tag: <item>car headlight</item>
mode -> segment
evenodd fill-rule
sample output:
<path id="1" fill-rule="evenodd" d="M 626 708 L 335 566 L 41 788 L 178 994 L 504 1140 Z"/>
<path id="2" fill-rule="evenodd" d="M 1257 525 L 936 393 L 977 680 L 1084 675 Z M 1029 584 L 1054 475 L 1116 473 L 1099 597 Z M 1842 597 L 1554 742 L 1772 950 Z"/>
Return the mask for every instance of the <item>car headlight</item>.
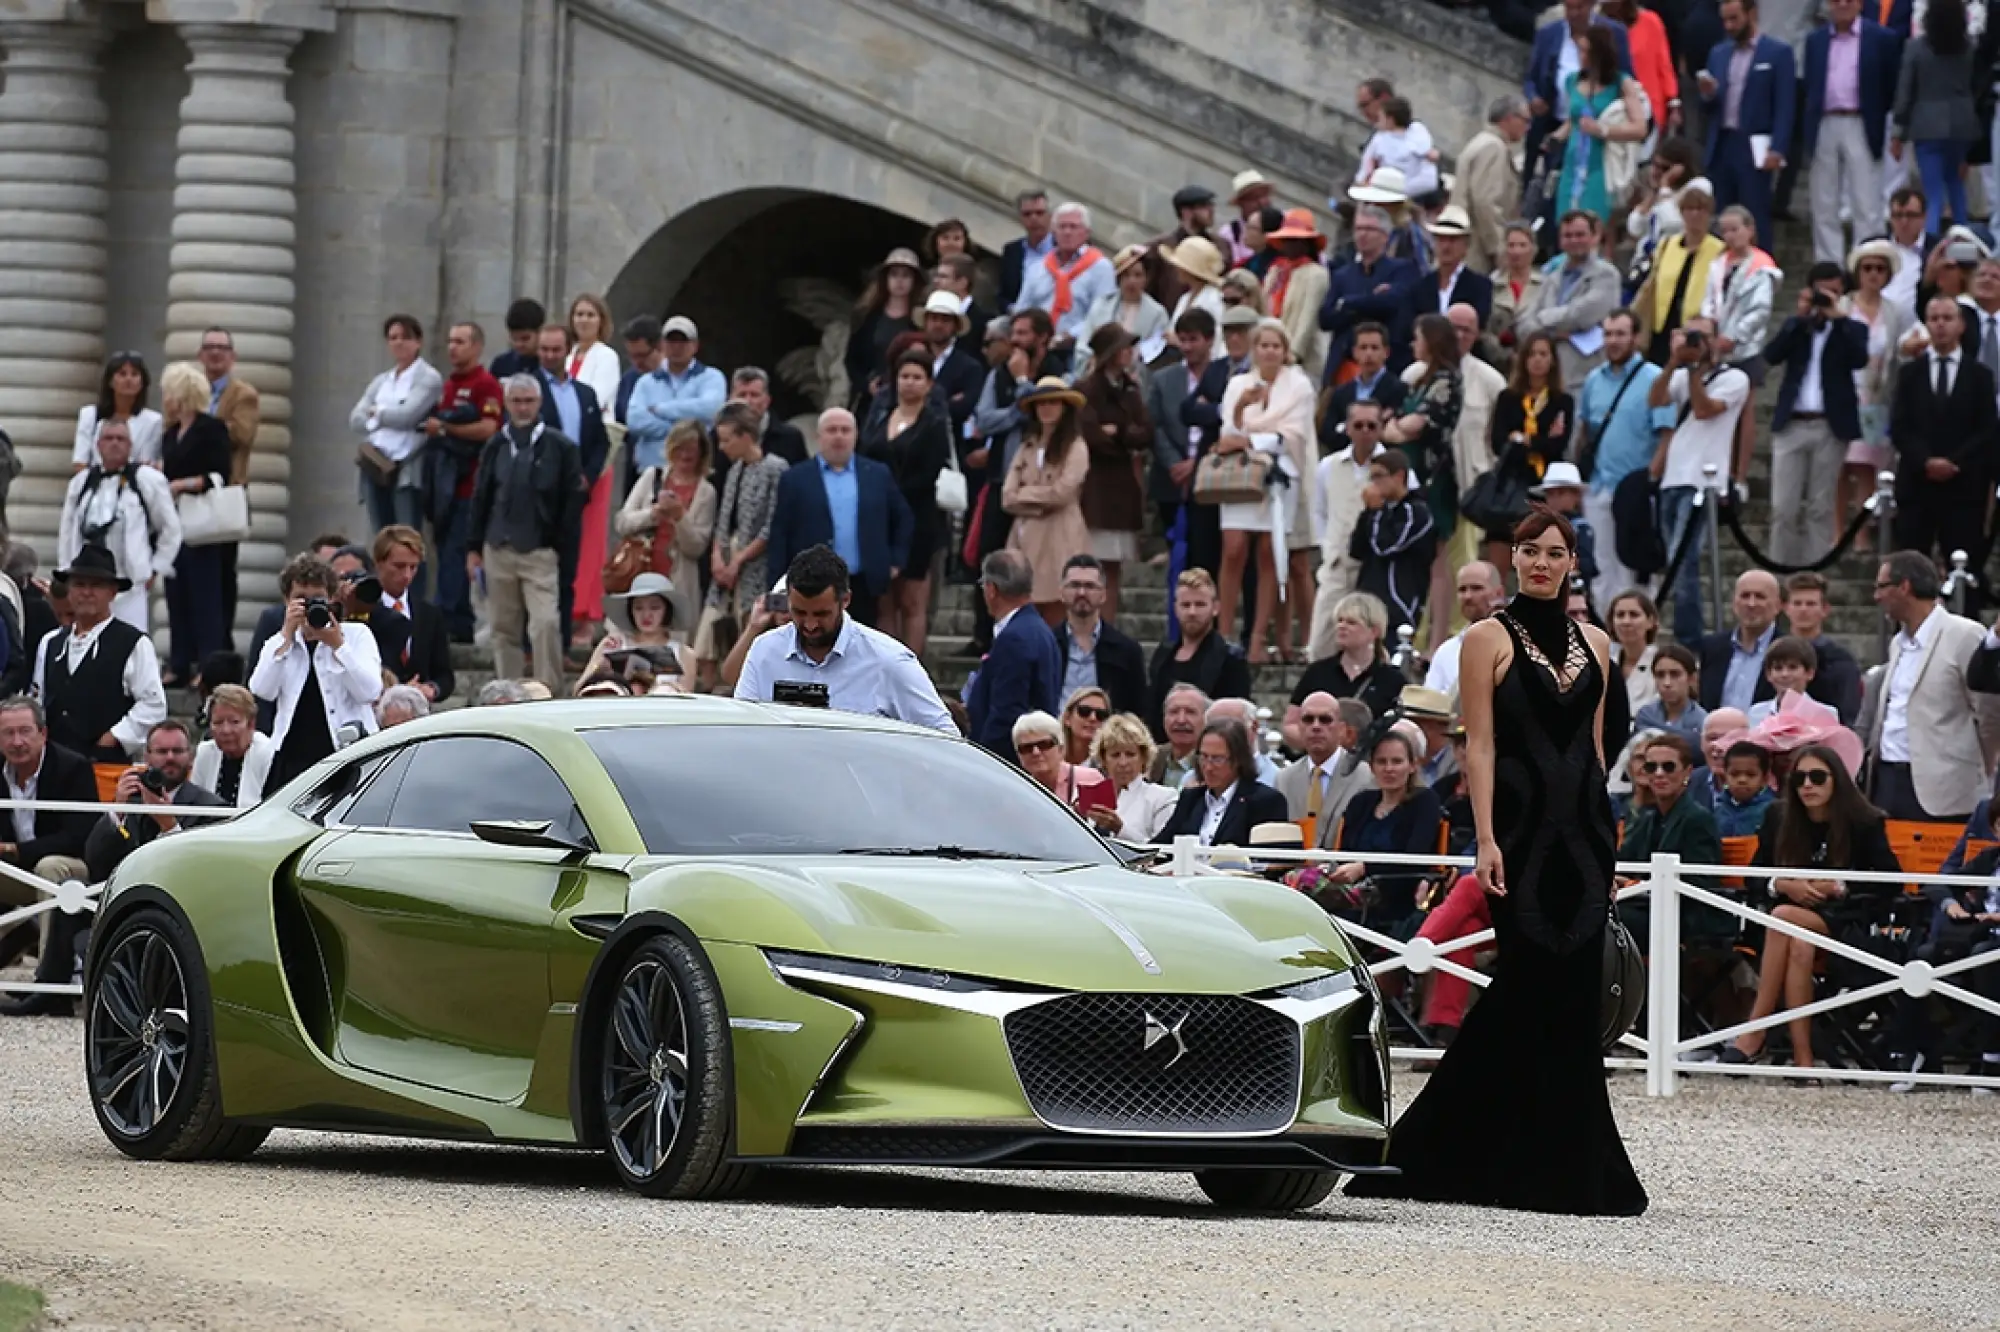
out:
<path id="1" fill-rule="evenodd" d="M 989 984 L 933 970 L 898 965 L 772 950 L 766 950 L 766 958 L 781 977 L 790 972 L 830 974 L 854 979 L 942 992 L 969 993 L 995 988 Z"/>
<path id="2" fill-rule="evenodd" d="M 775 975 L 783 982 L 812 988 L 815 984 L 851 994 L 856 991 L 983 1015 L 998 1019 L 1020 1009 L 1057 997 L 1058 991 L 1029 990 L 989 980 L 964 977 L 925 968 L 766 949 L 765 956 Z"/>
<path id="3" fill-rule="evenodd" d="M 1354 971 L 1331 973 L 1279 989 L 1276 993 L 1280 996 L 1302 1002 L 1312 1002 L 1325 999 L 1354 988 L 1357 983 Z"/>

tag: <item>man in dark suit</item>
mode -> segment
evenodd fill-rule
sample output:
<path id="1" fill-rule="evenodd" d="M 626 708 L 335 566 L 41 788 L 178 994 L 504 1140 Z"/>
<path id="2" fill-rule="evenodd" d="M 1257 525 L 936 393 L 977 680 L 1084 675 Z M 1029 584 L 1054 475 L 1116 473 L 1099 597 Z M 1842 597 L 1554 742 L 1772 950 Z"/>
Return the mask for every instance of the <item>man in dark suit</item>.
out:
<path id="1" fill-rule="evenodd" d="M 434 704 L 450 697 L 456 684 L 448 628 L 440 609 L 416 595 L 413 586 L 425 556 L 423 537 L 412 528 L 392 525 L 378 533 L 372 546 L 377 578 L 381 585 L 382 607 L 409 620 L 411 627 L 405 650 L 396 656 L 383 656 L 383 664 L 402 682 L 418 687 Z"/>
<path id="2" fill-rule="evenodd" d="M 786 568 L 794 556 L 816 545 L 828 545 L 852 570 L 855 595 L 848 613 L 871 628 L 876 603 L 907 560 L 914 518 L 889 469 L 881 463 L 855 454 L 858 431 L 853 415 L 844 408 L 830 408 L 821 414 L 818 424 L 818 456 L 811 464 L 790 467 L 779 482 L 766 559 L 772 568 Z"/>
<path id="3" fill-rule="evenodd" d="M 1827 22 L 1807 35 L 1804 57 L 1803 155 L 1811 164 L 1811 204 L 1815 259 L 1838 262 L 1846 253 L 1841 219 L 1842 189 L 1857 240 L 1879 233 L 1884 226 L 1882 180 L 1887 125 L 1900 71 L 1901 38 L 1863 14 L 1862 0 L 1826 0 Z"/>
<path id="4" fill-rule="evenodd" d="M 994 645 L 978 666 L 966 701 L 971 740 L 1011 762 L 1017 761 L 1011 735 L 1014 723 L 1024 713 L 1037 710 L 1053 714 L 1059 711 L 1064 659 L 1055 636 L 1032 604 L 1033 568 L 1023 553 L 1006 549 L 989 555 L 982 563 L 981 594 L 995 622 Z"/>
<path id="5" fill-rule="evenodd" d="M 602 406 L 590 386 L 569 376 L 569 367 L 575 339 L 566 325 L 550 324 L 540 330 L 537 347 L 542 384 L 541 419 L 549 429 L 576 443 L 580 456 L 582 496 L 577 507 L 578 516 L 610 455 L 610 440 Z M 564 644 L 569 643 L 581 541 L 581 524 L 565 535 L 559 550 L 559 628 Z"/>
<path id="6" fill-rule="evenodd" d="M 1849 444 L 1861 437 L 1856 377 L 1868 364 L 1868 327 L 1839 313 L 1844 277 L 1841 265 L 1822 261 L 1809 270 L 1807 287 L 1798 294 L 1797 309 L 1763 350 L 1763 358 L 1783 374 L 1772 426 L 1770 558 L 1780 565 L 1804 566 L 1818 559 L 1835 539 L 1834 498 Z"/>
<path id="7" fill-rule="evenodd" d="M 1393 416 L 1400 405 L 1404 388 L 1399 378 L 1388 370 L 1391 334 L 1388 329 L 1373 321 L 1355 327 L 1351 345 L 1351 356 L 1356 372 L 1353 377 L 1327 392 L 1325 409 L 1318 428 L 1322 456 L 1347 448 L 1351 442 L 1344 431 L 1350 409 L 1357 402 L 1380 402 Z"/>
<path id="8" fill-rule="evenodd" d="M 1891 443 L 1897 455 L 1895 539 L 1898 548 L 1949 559 L 1955 549 L 1969 553 L 1973 568 L 1982 568 L 1986 554 L 1985 519 L 1995 471 L 1993 451 L 2000 445 L 2000 413 L 1996 413 L 1994 375 L 1963 347 L 1964 317 L 1957 300 L 1940 294 L 1932 298 L 1924 314 L 1932 345 L 1899 370 L 1890 428 Z"/>
<path id="9" fill-rule="evenodd" d="M 962 349 L 960 340 L 970 331 L 970 319 L 958 310 L 958 300 L 951 293 L 939 290 L 927 297 L 922 319 L 922 329 L 933 368 L 934 392 L 943 397 L 951 422 L 953 443 L 962 454 L 967 451 L 963 430 L 977 405 L 988 371 L 982 360 Z"/>
<path id="10" fill-rule="evenodd" d="M 1190 567 L 1181 574 L 1173 595 L 1179 634 L 1159 644 L 1150 666 L 1151 695 L 1145 718 L 1157 741 L 1166 739 L 1163 723 L 1166 697 L 1176 684 L 1192 684 L 1211 700 L 1250 697 L 1252 685 L 1248 665 L 1238 648 L 1228 640 L 1216 620 L 1218 608 L 1215 581 L 1205 570 Z"/>
<path id="11" fill-rule="evenodd" d="M 1778 633 L 1777 618 L 1780 607 L 1781 588 L 1775 576 L 1764 570 L 1752 568 L 1737 576 L 1731 606 L 1737 624 L 1734 629 L 1706 634 L 1693 647 L 1699 666 L 1699 702 L 1706 713 L 1726 707 L 1748 712 L 1753 704 L 1771 698 L 1775 692 L 1764 671 L 1764 658 Z"/>
<path id="12" fill-rule="evenodd" d="M 1039 260 L 1053 248 L 1050 205 L 1045 190 L 1025 190 L 1017 196 L 1017 208 L 1025 235 L 1006 243 L 1002 249 L 999 295 L 1001 311 L 1013 311 L 1018 301 L 1027 265 Z"/>
<path id="13" fill-rule="evenodd" d="M 6 793 L 13 798 L 94 803 L 99 799 L 93 767 L 87 757 L 50 743 L 41 705 L 22 695 L 0 702 L 0 759 L 5 761 Z M 11 809 L 0 817 L 0 859 L 55 883 L 88 877 L 82 854 L 96 816 L 89 812 L 63 813 Z M 45 983 L 68 983 L 74 972 L 74 929 L 65 929 L 65 912 L 50 916 L 50 940 L 42 946 L 36 979 Z M 0 967 L 5 967 L 33 945 L 40 927 L 33 918 L 0 932 Z M 42 895 L 14 879 L 0 878 L 0 912 L 34 904 Z M 68 1011 L 67 999 L 48 1011 Z"/>
<path id="14" fill-rule="evenodd" d="M 1589 26 L 1604 26 L 1612 32 L 1622 73 L 1631 75 L 1632 69 L 1627 31 L 1623 25 L 1596 12 L 1595 0 L 1562 0 L 1563 16 L 1536 28 L 1523 87 L 1532 120 L 1525 144 L 1526 173 L 1532 175 L 1543 141 L 1567 119 L 1560 112 L 1563 99 L 1561 66 L 1565 44 L 1580 43 Z M 1664 109 L 1654 108 L 1656 115 Z"/>
<path id="15" fill-rule="evenodd" d="M 1206 310 L 1192 309 L 1182 314 L 1173 331 L 1182 356 L 1179 365 L 1163 365 L 1149 374 L 1145 405 L 1156 432 L 1148 484 L 1153 500 L 1160 505 L 1163 527 L 1171 532 L 1178 518 L 1184 520 L 1185 565 L 1216 572 L 1220 565 L 1219 512 L 1215 505 L 1196 503 L 1192 497 L 1193 478 L 1200 459 L 1220 437 L 1221 407 L 1229 377 L 1227 364 L 1213 357 L 1216 331 L 1214 319 Z"/>
<path id="16" fill-rule="evenodd" d="M 1144 716 L 1149 693 L 1146 663 L 1140 644 L 1100 616 L 1106 599 L 1106 581 L 1100 562 L 1087 552 L 1071 556 L 1064 566 L 1063 593 L 1067 616 L 1054 630 L 1064 666 L 1059 694 L 1064 701 L 1079 689 L 1092 686 L 1106 691 L 1112 711 Z"/>
<path id="17" fill-rule="evenodd" d="M 1445 207 L 1428 229 L 1434 244 L 1435 271 L 1411 283 L 1409 298 L 1398 327 L 1391 334 L 1395 346 L 1408 345 L 1418 317 L 1424 314 L 1443 314 L 1454 304 L 1468 304 L 1476 313 L 1482 330 L 1491 318 L 1493 287 L 1490 277 L 1470 270 L 1465 265 L 1472 235 L 1470 218 L 1465 209 L 1455 204 Z"/>
<path id="18" fill-rule="evenodd" d="M 1255 755 L 1247 727 L 1231 718 L 1207 722 L 1196 747 L 1196 780 L 1182 791 L 1176 807 L 1154 840 L 1158 844 L 1170 844 L 1179 836 L 1195 836 L 1203 846 L 1248 846 L 1250 831 L 1261 824 L 1290 821 L 1289 807 L 1284 795 L 1258 780 Z"/>
<path id="19" fill-rule="evenodd" d="M 1772 184 L 1791 149 L 1796 110 L 1796 72 L 1792 49 L 1782 41 L 1759 33 L 1756 0 L 1722 0 L 1720 11 L 1727 39 L 1714 47 L 1697 77 L 1708 125 L 1706 160 L 1715 191 L 1718 211 L 1739 204 L 1748 208 L 1757 223 L 1758 245 L 1768 250 L 1775 246 L 1772 218 Z"/>
<path id="20" fill-rule="evenodd" d="M 759 444 L 766 454 L 780 457 L 793 467 L 806 462 L 810 456 L 803 433 L 797 427 L 773 415 L 768 374 L 763 370 L 752 365 L 736 369 L 731 376 L 730 397 L 742 402 L 756 414 L 760 423 Z M 727 469 L 727 458 L 719 459 L 719 468 L 714 483 L 719 494 Z"/>
<path id="21" fill-rule="evenodd" d="M 343 622 L 365 626 L 376 643 L 378 659 L 385 664 L 400 660 L 409 650 L 413 628 L 408 617 L 388 607 L 375 592 L 369 584 L 374 578 L 373 560 L 368 550 L 360 546 L 347 546 L 336 552 L 329 562 L 339 580 L 339 585 L 331 590 L 340 607 Z"/>
<path id="22" fill-rule="evenodd" d="M 1393 329 L 1403 314 L 1412 288 L 1421 277 L 1414 261 L 1391 257 L 1386 253 L 1391 222 L 1385 212 L 1372 205 L 1358 207 L 1352 227 L 1355 260 L 1332 269 L 1328 293 L 1319 312 L 1319 326 L 1331 334 L 1325 372 L 1327 384 L 1335 382 L 1350 353 L 1351 340 L 1358 325 L 1372 321 Z M 1396 348 L 1391 343 L 1391 370 L 1395 368 Z"/>

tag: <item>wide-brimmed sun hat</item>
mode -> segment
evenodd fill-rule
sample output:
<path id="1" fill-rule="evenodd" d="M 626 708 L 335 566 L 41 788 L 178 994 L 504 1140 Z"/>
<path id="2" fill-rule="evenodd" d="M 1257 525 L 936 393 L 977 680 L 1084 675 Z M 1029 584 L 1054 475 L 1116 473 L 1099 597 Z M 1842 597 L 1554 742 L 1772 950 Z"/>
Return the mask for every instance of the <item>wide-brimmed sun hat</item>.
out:
<path id="1" fill-rule="evenodd" d="M 1858 278 L 1858 270 L 1862 261 L 1872 258 L 1886 262 L 1892 279 L 1900 270 L 1903 260 L 1900 249 L 1889 239 L 1878 238 L 1862 242 L 1849 251 L 1846 257 L 1846 268 L 1849 274 Z"/>
<path id="2" fill-rule="evenodd" d="M 1160 250 L 1163 257 L 1182 272 L 1206 285 L 1218 285 L 1224 276 L 1225 264 L 1219 248 L 1209 239 L 1199 236 L 1191 236 L 1174 245 L 1163 245 Z"/>
<path id="3" fill-rule="evenodd" d="M 970 330 L 970 321 L 960 305 L 959 298 L 942 289 L 932 291 L 926 299 L 923 311 L 924 315 L 939 314 L 949 316 L 956 320 L 958 335 L 962 337 Z"/>
<path id="4" fill-rule="evenodd" d="M 1285 211 L 1283 224 L 1279 230 L 1267 234 L 1266 241 L 1307 240 L 1322 248 L 1325 243 L 1325 236 L 1318 230 L 1311 209 L 1301 207 Z"/>
<path id="5" fill-rule="evenodd" d="M 1457 205 L 1448 205 L 1440 211 L 1435 220 L 1428 224 L 1427 229 L 1433 236 L 1454 237 L 1466 237 L 1471 235 L 1471 223 L 1467 210 Z"/>
<path id="6" fill-rule="evenodd" d="M 1114 274 L 1121 275 L 1133 266 L 1142 262 L 1149 248 L 1145 244 L 1134 243 L 1126 246 L 1117 253 L 1113 260 Z"/>
<path id="7" fill-rule="evenodd" d="M 1418 685 L 1408 685 L 1401 690 L 1398 700 L 1398 707 L 1405 716 L 1415 719 L 1451 721 L 1455 715 L 1450 696 L 1443 691 Z"/>
<path id="8" fill-rule="evenodd" d="M 921 261 L 915 252 L 907 247 L 896 247 L 890 251 L 881 266 L 884 271 L 892 268 L 903 267 L 919 274 L 923 271 Z"/>
<path id="9" fill-rule="evenodd" d="M 1084 396 L 1060 376 L 1043 376 L 1029 391 L 1016 396 L 1016 407 L 1032 407 L 1044 401 L 1061 401 L 1079 409 L 1084 403 Z"/>
<path id="10" fill-rule="evenodd" d="M 1408 201 L 1407 181 L 1403 172 L 1395 167 L 1383 166 L 1376 168 L 1365 183 L 1351 186 L 1347 192 L 1349 198 L 1359 203 L 1386 204 L 1402 204 Z"/>
<path id="11" fill-rule="evenodd" d="M 1273 184 L 1256 169 L 1247 169 L 1238 173 L 1232 178 L 1230 200 L 1232 204 L 1237 202 L 1246 194 L 1258 189 L 1269 190 L 1274 189 Z"/>
<path id="12" fill-rule="evenodd" d="M 635 599 L 650 596 L 659 596 L 667 602 L 669 610 L 669 630 L 691 634 L 696 626 L 690 598 L 664 574 L 653 571 L 639 573 L 625 593 L 605 593 L 606 615 L 627 635 L 635 632 L 629 604 Z"/>

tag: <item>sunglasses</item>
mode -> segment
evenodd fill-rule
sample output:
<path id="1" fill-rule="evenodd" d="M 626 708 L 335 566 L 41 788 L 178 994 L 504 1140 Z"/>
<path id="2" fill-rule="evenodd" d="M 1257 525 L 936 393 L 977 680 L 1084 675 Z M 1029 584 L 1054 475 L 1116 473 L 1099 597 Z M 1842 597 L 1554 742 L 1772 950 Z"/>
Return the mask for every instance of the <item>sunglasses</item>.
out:
<path id="1" fill-rule="evenodd" d="M 1303 724 L 1312 725 L 1331 725 L 1337 723 L 1337 716 L 1332 714 L 1301 714 L 1300 720 Z"/>
<path id="2" fill-rule="evenodd" d="M 1022 742 L 1016 745 L 1017 754 L 1024 755 L 1039 753 L 1057 748 L 1059 742 L 1053 739 L 1043 738 Z"/>
<path id="3" fill-rule="evenodd" d="M 1646 762 L 1642 764 L 1642 771 L 1648 775 L 1666 774 L 1670 775 L 1680 771 L 1681 765 L 1676 761 L 1669 761 L 1665 762 Z"/>
<path id="4" fill-rule="evenodd" d="M 1799 790 L 1809 785 L 1817 787 L 1829 784 L 1832 779 L 1831 772 L 1823 768 L 1794 770 L 1791 780 L 1791 785 L 1794 790 Z"/>
<path id="5" fill-rule="evenodd" d="M 1111 714 L 1109 709 L 1093 705 L 1079 704 L 1072 709 L 1074 714 L 1085 719 L 1100 721 L 1107 719 Z"/>

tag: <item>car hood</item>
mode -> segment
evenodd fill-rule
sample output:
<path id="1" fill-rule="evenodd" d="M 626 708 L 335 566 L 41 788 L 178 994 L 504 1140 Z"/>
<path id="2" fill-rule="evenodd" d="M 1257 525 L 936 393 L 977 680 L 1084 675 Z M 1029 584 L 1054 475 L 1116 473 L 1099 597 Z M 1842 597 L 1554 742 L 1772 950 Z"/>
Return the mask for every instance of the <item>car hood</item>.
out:
<path id="1" fill-rule="evenodd" d="M 1289 890 L 1256 880 L 1216 876 L 1175 880 L 1116 867 L 921 859 L 873 861 L 849 857 L 735 862 L 725 868 L 747 892 L 724 930 L 737 942 L 917 967 L 1059 989 L 1231 993 L 1268 989 L 1352 965 L 1353 955 L 1323 911 Z M 635 891 L 634 908 L 653 900 L 667 907 L 673 891 L 663 883 L 658 891 Z M 696 868 L 684 866 L 661 877 L 680 877 Z"/>

